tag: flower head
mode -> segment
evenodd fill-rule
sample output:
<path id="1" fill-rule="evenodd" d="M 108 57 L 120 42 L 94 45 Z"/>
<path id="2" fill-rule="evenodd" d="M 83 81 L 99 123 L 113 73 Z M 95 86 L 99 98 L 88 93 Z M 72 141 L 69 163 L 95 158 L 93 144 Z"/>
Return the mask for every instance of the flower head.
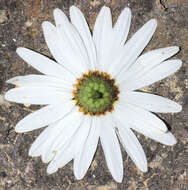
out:
<path id="1" fill-rule="evenodd" d="M 50 174 L 56 172 L 60 168 L 66 165 L 69 161 L 74 160 L 74 174 L 77 179 L 83 178 L 90 165 L 96 150 L 99 139 L 100 139 L 108 167 L 113 177 L 117 182 L 121 182 L 123 177 L 123 164 L 119 141 L 139 169 L 145 173 L 147 170 L 147 163 L 145 154 L 132 129 L 166 145 L 174 145 L 176 140 L 166 126 L 165 123 L 151 112 L 159 112 L 164 113 L 181 111 L 180 105 L 168 99 L 152 94 L 135 91 L 136 90 L 160 80 L 172 74 L 181 67 L 182 61 L 177 59 L 166 60 L 178 52 L 179 48 L 175 46 L 153 50 L 144 54 L 139 56 L 151 39 L 156 28 L 157 23 L 155 19 L 150 20 L 143 26 L 126 42 L 130 26 L 131 18 L 131 12 L 128 7 L 123 10 L 114 26 L 112 24 L 110 9 L 104 6 L 97 17 L 94 28 L 93 35 L 91 35 L 89 28 L 83 15 L 79 9 L 73 6 L 70 9 L 70 21 L 61 10 L 55 8 L 54 12 L 55 26 L 48 22 L 42 24 L 45 39 L 50 51 L 56 62 L 40 54 L 25 48 L 18 48 L 17 53 L 25 61 L 43 74 L 39 75 L 16 76 L 6 82 L 16 85 L 19 88 L 13 88 L 6 93 L 5 98 L 10 101 L 21 103 L 45 105 L 44 107 L 28 115 L 17 124 L 15 130 L 20 133 L 34 130 L 47 126 L 32 145 L 29 151 L 29 155 L 34 156 L 41 156 L 43 162 L 48 163 L 47 172 Z"/>

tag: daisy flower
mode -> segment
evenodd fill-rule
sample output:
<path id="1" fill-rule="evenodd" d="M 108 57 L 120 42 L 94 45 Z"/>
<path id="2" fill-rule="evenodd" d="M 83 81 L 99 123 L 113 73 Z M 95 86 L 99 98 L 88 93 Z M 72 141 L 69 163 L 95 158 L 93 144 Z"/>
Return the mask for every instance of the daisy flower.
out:
<path id="1" fill-rule="evenodd" d="M 107 165 L 113 177 L 117 182 L 121 182 L 123 177 L 123 162 L 119 142 L 122 144 L 125 150 L 138 168 L 143 172 L 147 172 L 147 160 L 144 152 L 132 129 L 148 137 L 166 145 L 173 145 L 177 142 L 175 138 L 167 128 L 164 122 L 151 112 L 169 113 L 181 112 L 181 106 L 170 100 L 157 95 L 136 91 L 140 88 L 144 87 L 162 79 L 174 73 L 180 68 L 182 64 L 181 60 L 176 59 L 170 60 L 166 60 L 178 52 L 179 48 L 175 46 L 157 49 L 151 51 L 139 56 L 151 39 L 156 29 L 157 23 L 155 19 L 151 19 L 145 24 L 128 40 L 127 40 L 131 19 L 131 12 L 129 8 L 124 8 L 113 27 L 110 9 L 107 7 L 103 7 L 98 14 L 94 27 L 93 36 L 90 31 L 82 12 L 73 5 L 70 9 L 70 21 L 60 9 L 54 9 L 55 26 L 49 22 L 45 21 L 42 25 L 45 39 L 50 51 L 56 62 L 44 56 L 29 49 L 23 48 L 18 48 L 17 53 L 27 63 L 42 73 L 40 76 L 34 74 L 14 77 L 6 82 L 16 85 L 17 87 L 8 91 L 5 96 L 6 100 L 19 103 L 46 105 L 40 109 L 30 114 L 16 124 L 15 131 L 21 133 L 27 132 L 47 126 L 33 143 L 29 151 L 29 156 L 41 156 L 44 163 L 48 163 L 47 172 L 52 174 L 72 160 L 74 161 L 74 174 L 77 179 L 82 179 L 86 173 L 90 165 L 95 154 L 99 139 L 101 143 L 105 157 Z"/>

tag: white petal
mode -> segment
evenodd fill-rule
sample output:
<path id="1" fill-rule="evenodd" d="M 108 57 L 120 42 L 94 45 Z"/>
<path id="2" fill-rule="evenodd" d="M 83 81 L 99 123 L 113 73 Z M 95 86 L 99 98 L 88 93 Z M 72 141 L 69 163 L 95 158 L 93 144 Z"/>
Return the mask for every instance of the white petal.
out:
<path id="1" fill-rule="evenodd" d="M 79 119 L 80 118 L 75 118 L 76 115 L 74 116 L 73 114 L 70 121 L 69 119 L 69 126 L 64 127 L 64 129 L 63 131 L 59 131 L 59 133 L 64 132 L 59 137 L 57 136 L 56 140 L 59 141 L 54 143 L 56 143 L 55 146 L 53 145 L 55 149 L 53 149 L 57 152 L 54 158 L 50 163 L 47 168 L 47 172 L 50 174 L 53 173 L 59 169 L 57 168 L 63 167 L 70 161 L 72 160 L 75 155 L 75 147 L 77 144 L 77 139 L 75 140 L 77 133 L 78 130 L 81 126 L 83 122 L 83 117 Z M 77 114 L 78 116 L 78 111 Z M 76 111 L 75 113 L 76 114 Z M 73 118 L 75 119 L 72 119 Z M 65 135 L 62 135 L 63 134 Z"/>
<path id="2" fill-rule="evenodd" d="M 143 128 L 140 126 L 131 125 L 131 128 L 135 130 L 140 133 L 144 134 L 145 136 L 150 138 L 163 144 L 171 146 L 175 145 L 177 141 L 176 140 L 175 138 L 170 131 L 166 132 L 167 133 L 162 133 L 154 132 L 151 130 L 149 129 L 151 128 Z"/>
<path id="3" fill-rule="evenodd" d="M 148 137 L 160 142 L 166 145 L 173 145 L 176 143 L 176 139 L 175 138 L 171 133 L 172 132 L 167 131 L 167 129 L 164 125 L 164 123 L 154 115 L 151 117 L 143 117 L 145 116 L 141 113 L 141 109 L 138 113 L 139 108 L 134 108 L 138 110 L 137 111 L 132 109 L 133 107 L 128 104 L 124 105 L 124 108 L 117 105 L 113 113 L 113 116 L 117 119 L 123 124 L 126 123 L 133 129 L 143 134 Z M 161 131 L 160 129 L 161 127 Z M 165 131 L 166 129 L 166 133 Z"/>
<path id="4" fill-rule="evenodd" d="M 148 111 L 138 107 L 122 101 L 121 101 L 117 103 L 114 111 L 113 114 L 115 114 L 116 118 L 118 118 L 119 119 L 121 123 L 127 123 L 125 122 L 132 123 L 132 125 L 140 126 L 143 128 L 150 128 L 150 130 L 156 132 L 161 133 L 161 132 L 165 133 L 168 130 L 164 122 L 156 116 Z"/>
<path id="5" fill-rule="evenodd" d="M 123 50 L 124 44 L 127 38 L 130 27 L 131 17 L 131 12 L 129 8 L 125 8 L 120 15 L 113 29 L 113 31 L 112 32 L 110 27 L 109 31 L 108 38 L 106 42 L 104 42 L 105 45 L 102 51 L 103 51 L 102 57 L 103 56 L 105 56 L 105 59 L 103 61 L 101 69 L 111 74 L 113 74 L 113 69 L 111 69 L 111 67 L 114 68 L 113 66 L 114 66 L 113 64 L 120 55 L 120 51 L 121 53 Z M 104 48 L 106 48 L 106 50 L 104 53 Z M 107 54 L 104 54 L 105 53 Z"/>
<path id="6" fill-rule="evenodd" d="M 83 147 L 86 141 L 90 131 L 92 120 L 92 118 L 88 116 L 86 116 L 85 115 L 84 120 L 77 132 L 77 134 L 75 136 L 75 142 L 76 142 L 75 146 L 74 150 L 75 148 L 75 157 L 77 156 Z"/>
<path id="7" fill-rule="evenodd" d="M 65 79 L 70 78 L 68 79 L 72 80 L 74 79 L 73 75 L 61 66 L 52 60 L 48 58 L 47 57 L 33 51 L 29 49 L 25 48 L 17 48 L 17 51 L 16 51 L 21 58 L 33 67 L 42 73 L 53 76 L 58 77 Z"/>
<path id="8" fill-rule="evenodd" d="M 182 65 L 182 61 L 180 60 L 171 60 L 163 62 L 162 63 L 153 68 L 149 71 L 141 76 L 137 79 L 130 80 L 128 83 L 121 82 L 120 87 L 121 90 L 124 91 L 130 91 L 135 90 L 141 88 L 145 86 L 147 86 L 153 83 L 163 79 L 177 71 Z"/>
<path id="9" fill-rule="evenodd" d="M 85 68 L 86 71 L 86 68 L 85 67 L 81 66 L 83 67 L 80 66 L 80 62 L 79 60 L 77 61 L 73 52 L 71 48 L 70 50 L 70 45 L 68 41 L 67 43 L 66 37 L 67 38 L 64 34 L 60 34 L 60 31 L 53 25 L 49 22 L 46 21 L 42 23 L 43 32 L 44 34 L 45 40 L 51 53 L 53 56 L 57 61 L 59 63 L 69 71 L 75 75 L 76 77 L 80 77 L 80 73 L 82 73 L 82 72 L 81 68 L 83 69 L 83 73 Z M 70 62 L 70 59 L 68 59 L 71 58 L 75 60 L 72 62 Z M 62 38 L 66 38 L 63 42 Z"/>
<path id="10" fill-rule="evenodd" d="M 86 21 L 83 14 L 82 13 L 77 7 L 73 6 L 71 6 L 70 11 L 70 16 L 72 24 L 75 26 L 81 37 L 87 50 L 87 51 L 89 58 L 91 66 L 90 69 L 92 70 L 96 69 L 97 60 L 96 59 L 96 52 L 93 40 L 91 34 L 90 30 Z"/>
<path id="11" fill-rule="evenodd" d="M 137 106 L 153 112 L 167 113 L 170 112 L 180 112 L 182 108 L 182 106 L 173 101 L 166 98 L 160 96 L 147 93 L 137 92 L 124 92 L 126 93 L 121 93 L 120 96 L 124 102 L 126 102 Z"/>
<path id="12" fill-rule="evenodd" d="M 118 77 L 118 82 L 125 81 L 123 82 L 128 82 L 128 81 L 136 78 L 137 79 L 138 79 L 143 75 L 162 62 L 167 59 L 171 57 L 176 54 L 179 50 L 179 47 L 175 46 L 171 46 L 171 47 L 162 48 L 150 51 L 140 56 L 132 66 L 127 70 L 121 73 Z"/>
<path id="13" fill-rule="evenodd" d="M 43 150 L 44 145 L 49 139 L 49 137 L 51 133 L 52 129 L 55 125 L 56 124 L 52 124 L 50 125 L 43 130 L 42 132 L 37 138 L 32 145 L 29 150 L 29 155 L 33 157 L 35 157 L 40 156 Z"/>
<path id="14" fill-rule="evenodd" d="M 50 174 L 51 174 L 57 171 L 59 167 L 60 168 L 63 167 L 69 162 L 73 159 L 74 153 L 74 149 L 71 148 L 74 148 L 70 146 L 71 144 L 71 140 L 69 140 L 69 141 L 65 143 L 64 147 L 62 147 L 62 149 L 56 153 L 55 157 L 50 163 L 47 168 L 47 173 Z"/>
<path id="15" fill-rule="evenodd" d="M 147 170 L 147 162 L 145 154 L 141 145 L 134 134 L 131 130 L 127 125 L 126 123 L 121 123 L 116 121 L 118 120 L 115 120 L 115 124 L 116 122 L 118 129 L 118 133 L 117 131 L 120 141 L 122 144 L 124 148 L 130 157 L 134 162 L 139 169 L 144 172 L 148 171 Z"/>
<path id="16" fill-rule="evenodd" d="M 64 92 L 61 88 L 49 87 L 27 87 L 23 86 L 25 87 L 14 88 L 8 91 L 5 95 L 5 99 L 9 101 L 20 103 L 31 104 L 37 104 L 41 105 L 50 104 L 54 104 L 59 103 L 66 100 L 71 100 L 72 96 L 73 95 L 69 92 Z"/>
<path id="17" fill-rule="evenodd" d="M 65 61 L 62 56 L 62 51 L 63 51 L 61 47 L 59 45 L 59 41 L 57 35 L 57 31 L 56 27 L 49 22 L 48 21 L 44 21 L 42 24 L 43 33 L 45 38 L 46 43 L 52 55 L 56 60 L 56 61 L 62 65 L 64 65 Z"/>
<path id="18" fill-rule="evenodd" d="M 152 19 L 146 23 L 143 27 L 139 29 L 125 45 L 123 50 L 117 58 L 117 59 L 113 64 L 111 67 L 111 72 L 113 71 L 112 76 L 113 74 L 113 77 L 117 76 L 118 74 L 124 70 L 127 70 L 137 58 L 144 49 L 151 39 L 156 29 L 157 23 L 155 19 Z"/>
<path id="19" fill-rule="evenodd" d="M 103 6 L 98 15 L 94 26 L 93 37 L 96 48 L 98 61 L 99 65 L 99 68 L 103 69 L 103 65 L 106 63 L 109 63 L 109 58 L 111 51 L 113 43 L 112 34 L 113 30 L 112 29 L 112 22 L 110 9 L 107 7 Z"/>
<path id="20" fill-rule="evenodd" d="M 67 65 L 66 66 L 70 68 L 79 67 L 77 68 L 78 70 L 80 66 L 81 67 L 83 71 L 85 69 L 86 72 L 90 65 L 89 62 L 87 51 L 81 38 L 79 34 L 75 28 L 68 20 L 65 14 L 59 9 L 55 9 L 54 12 L 54 17 L 57 29 L 58 38 L 62 51 L 62 55 Z"/>
<path id="21" fill-rule="evenodd" d="M 115 25 L 113 31 L 114 29 L 114 35 L 116 42 L 119 46 L 123 46 L 127 38 L 129 32 L 131 20 L 131 11 L 130 9 L 126 7 L 121 13 Z"/>
<path id="22" fill-rule="evenodd" d="M 54 152 L 58 152 L 62 150 L 65 145 L 70 139 L 74 140 L 76 137 L 73 138 L 73 136 L 77 134 L 79 130 L 79 129 L 83 123 L 84 119 L 83 114 L 82 114 L 75 108 L 72 112 L 57 123 L 53 130 L 50 138 L 54 139 L 53 140 L 52 142 L 48 147 L 48 151 L 45 152 L 43 156 L 45 161 L 50 161 L 54 154 Z"/>
<path id="23" fill-rule="evenodd" d="M 74 163 L 74 173 L 76 178 L 78 179 L 82 179 L 87 171 L 92 161 L 94 154 L 95 154 L 98 142 L 100 130 L 100 123 L 97 121 L 99 120 L 98 118 L 94 118 L 92 122 L 92 126 L 91 127 L 87 138 L 83 147 L 79 153 L 75 156 Z"/>
<path id="24" fill-rule="evenodd" d="M 74 105 L 72 101 L 67 101 L 65 102 L 60 104 L 54 105 L 49 105 L 42 108 L 30 114 L 20 121 L 17 124 L 15 128 L 16 132 L 17 132 L 21 133 L 31 131 L 48 125 L 57 121 L 58 120 L 62 118 L 72 110 Z"/>
<path id="25" fill-rule="evenodd" d="M 64 88 L 66 90 L 70 89 L 69 90 L 69 91 L 72 90 L 72 85 L 71 81 L 58 78 L 50 76 L 44 75 L 37 75 L 29 74 L 31 75 L 21 76 L 17 76 L 6 81 L 8 83 L 16 85 L 20 87 L 55 87 Z"/>
<path id="26" fill-rule="evenodd" d="M 123 165 L 121 152 L 118 140 L 115 132 L 114 127 L 109 115 L 105 115 L 105 117 L 101 118 L 100 117 L 101 121 L 100 120 L 101 127 L 100 138 L 102 146 L 104 153 L 106 159 L 107 165 L 113 177 L 116 181 L 120 183 L 122 181 L 123 175 Z"/>

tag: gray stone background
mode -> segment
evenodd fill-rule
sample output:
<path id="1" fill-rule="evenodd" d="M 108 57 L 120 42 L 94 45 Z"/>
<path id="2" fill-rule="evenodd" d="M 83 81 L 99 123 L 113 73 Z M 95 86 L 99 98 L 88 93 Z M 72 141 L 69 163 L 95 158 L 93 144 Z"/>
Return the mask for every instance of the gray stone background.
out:
<path id="1" fill-rule="evenodd" d="M 114 0 L 94 0 L 90 1 L 82 0 L 0 0 L 0 190 L 83 190 L 87 189 L 92 190 L 178 190 L 184 190 L 188 189 L 188 180 L 187 176 L 188 160 L 187 144 L 188 132 L 187 128 L 188 124 L 188 36 L 188 0 Z M 91 166 L 83 180 L 77 181 L 73 174 L 71 162 L 65 167 L 52 175 L 47 175 L 46 170 L 47 165 L 42 163 L 40 158 L 32 158 L 28 156 L 28 151 L 31 144 L 41 131 L 39 130 L 23 134 L 17 134 L 14 130 L 15 124 L 22 118 L 29 113 L 39 108 L 39 107 L 6 102 L 3 97 L 6 91 L 13 86 L 4 83 L 6 80 L 17 75 L 24 75 L 38 72 L 25 63 L 16 55 L 15 51 L 17 47 L 22 46 L 30 48 L 46 55 L 51 56 L 45 43 L 41 28 L 41 23 L 46 20 L 53 21 L 53 9 L 57 7 L 61 9 L 68 15 L 69 7 L 74 4 L 79 7 L 84 13 L 92 30 L 96 16 L 100 9 L 104 4 L 111 7 L 114 22 L 125 5 L 132 9 L 132 23 L 129 37 L 147 21 L 152 18 L 158 19 L 158 27 L 152 40 L 145 51 L 172 45 L 177 45 L 181 47 L 181 51 L 175 56 L 183 60 L 183 67 L 176 74 L 169 77 L 168 78 L 143 89 L 143 91 L 152 92 L 174 100 L 183 105 L 183 111 L 178 114 L 162 114 L 158 115 L 170 126 L 179 143 L 172 147 L 165 146 L 146 138 L 142 135 L 138 134 L 137 135 L 146 153 L 149 167 L 149 171 L 146 174 L 139 171 L 123 150 L 124 172 L 124 178 L 121 184 L 116 183 L 112 178 L 107 168 L 102 150 L 99 143 L 97 152 Z"/>

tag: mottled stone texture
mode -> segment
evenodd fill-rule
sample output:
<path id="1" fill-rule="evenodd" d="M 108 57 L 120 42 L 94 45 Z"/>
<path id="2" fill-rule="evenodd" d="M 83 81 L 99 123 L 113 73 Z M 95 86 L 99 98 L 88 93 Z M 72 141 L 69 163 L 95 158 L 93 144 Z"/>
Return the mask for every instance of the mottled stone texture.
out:
<path id="1" fill-rule="evenodd" d="M 184 190 L 188 189 L 187 179 L 187 162 L 188 154 L 186 149 L 188 134 L 187 130 L 188 122 L 188 26 L 188 0 L 182 0 L 93 0 L 91 1 L 81 0 L 0 0 L 0 106 L 0 190 L 86 190 L 84 189 L 96 190 Z M 152 40 L 145 51 L 157 48 L 173 45 L 177 45 L 181 47 L 181 51 L 175 57 L 182 59 L 184 63 L 182 68 L 176 74 L 149 87 L 142 90 L 155 93 L 174 100 L 183 105 L 183 111 L 178 114 L 161 114 L 158 116 L 165 120 L 178 140 L 178 143 L 173 147 L 164 146 L 147 138 L 142 135 L 137 134 L 147 156 L 149 168 L 148 173 L 143 173 L 139 171 L 127 155 L 123 149 L 124 173 L 124 178 L 121 184 L 116 183 L 112 178 L 107 168 L 100 143 L 97 152 L 90 168 L 83 180 L 77 181 L 73 174 L 72 162 L 52 175 L 47 175 L 46 170 L 47 165 L 42 163 L 40 158 L 32 158 L 28 156 L 28 150 L 31 144 L 41 131 L 39 130 L 23 134 L 17 134 L 14 130 L 15 124 L 22 118 L 29 113 L 37 109 L 37 106 L 30 106 L 6 102 L 3 98 L 4 93 L 12 86 L 4 83 L 6 80 L 17 75 L 24 75 L 38 72 L 22 61 L 15 53 L 16 48 L 20 46 L 28 47 L 51 57 L 48 49 L 45 43 L 41 28 L 41 23 L 46 20 L 53 21 L 53 9 L 58 7 L 68 14 L 69 7 L 74 4 L 79 7 L 84 12 L 92 30 L 97 13 L 98 13 L 102 5 L 106 5 L 111 7 L 114 21 L 125 6 L 131 7 L 133 15 L 131 29 L 129 37 L 147 21 L 152 18 L 158 19 L 158 28 Z"/>

